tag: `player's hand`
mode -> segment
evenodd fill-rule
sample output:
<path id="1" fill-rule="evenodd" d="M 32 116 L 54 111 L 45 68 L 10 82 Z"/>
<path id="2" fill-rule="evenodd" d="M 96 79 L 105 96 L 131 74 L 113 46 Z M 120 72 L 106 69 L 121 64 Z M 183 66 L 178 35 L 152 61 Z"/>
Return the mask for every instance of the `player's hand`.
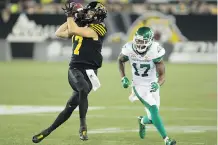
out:
<path id="1" fill-rule="evenodd" d="M 160 87 L 159 83 L 155 82 L 152 82 L 151 84 L 151 88 L 150 92 L 156 92 Z"/>
<path id="2" fill-rule="evenodd" d="M 75 9 L 76 3 L 74 2 L 67 1 L 69 2 L 66 2 L 64 7 L 61 9 L 63 9 L 65 14 L 67 17 L 71 17 L 74 16 L 74 15 L 76 11 Z"/>
<path id="3" fill-rule="evenodd" d="M 128 88 L 130 84 L 130 83 L 127 77 L 125 77 L 127 76 L 123 77 L 121 81 L 122 83 L 123 88 Z"/>

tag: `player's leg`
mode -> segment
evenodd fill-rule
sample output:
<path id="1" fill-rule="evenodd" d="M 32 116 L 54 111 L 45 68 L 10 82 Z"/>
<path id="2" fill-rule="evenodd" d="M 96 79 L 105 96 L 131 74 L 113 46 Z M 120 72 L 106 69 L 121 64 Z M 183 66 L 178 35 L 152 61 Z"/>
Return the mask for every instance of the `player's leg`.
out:
<path id="1" fill-rule="evenodd" d="M 160 110 L 160 92 L 159 88 L 156 92 L 152 92 L 152 96 L 156 101 L 156 105 L 157 103 L 158 110 Z M 176 144 L 176 141 L 171 139 L 167 136 L 167 137 L 164 138 L 164 141 L 166 145 L 172 145 Z"/>
<path id="2" fill-rule="evenodd" d="M 159 114 L 158 105 L 156 101 L 152 96 L 152 95 L 148 93 L 144 96 L 143 97 L 140 93 L 139 95 L 140 91 L 138 93 L 137 88 L 133 87 L 134 92 L 139 99 L 143 104 L 149 111 L 151 116 L 152 122 L 152 123 L 157 129 L 160 134 L 164 140 L 166 144 L 167 145 L 175 145 L 176 143 L 176 141 L 169 139 L 166 132 L 164 125 L 161 118 Z M 144 118 L 143 119 L 144 121 Z"/>
<path id="3" fill-rule="evenodd" d="M 52 132 L 53 131 L 67 120 L 68 120 L 74 110 L 75 110 L 79 103 L 79 93 L 75 91 L 74 91 L 73 95 L 68 101 L 64 110 L 61 112 L 53 123 L 48 129 L 49 132 Z"/>
<path id="4" fill-rule="evenodd" d="M 86 71 L 75 69 L 71 70 L 69 70 L 69 74 L 75 83 L 76 89 L 78 90 L 79 94 L 79 105 L 80 123 L 80 129 L 79 131 L 80 135 L 80 139 L 82 140 L 86 140 L 88 139 L 87 132 L 86 116 L 88 108 L 88 95 L 92 88 L 91 82 L 89 80 L 85 72 Z"/>
<path id="5" fill-rule="evenodd" d="M 151 114 L 147 107 L 145 107 L 145 110 L 147 114 L 147 116 L 143 116 L 143 118 L 141 120 L 141 124 L 146 124 L 144 125 L 148 124 L 152 124 L 152 121 Z M 155 91 L 157 92 L 150 93 L 152 94 L 152 98 L 154 98 L 156 102 L 156 104 L 159 110 L 160 103 L 160 99 L 159 90 Z"/>
<path id="6" fill-rule="evenodd" d="M 140 87 L 133 87 L 133 88 L 135 94 L 146 108 L 148 109 L 150 113 L 147 114 L 151 116 L 152 122 L 159 132 L 164 139 L 167 136 L 166 133 L 165 129 L 162 122 L 158 112 L 158 108 L 156 104 L 156 100 L 153 98 L 151 94 L 146 92 L 145 89 L 144 89 Z M 149 117 L 145 117 L 145 123 L 144 121 L 144 117 L 143 120 L 143 124 L 145 124 L 151 121 L 148 120 L 150 120 Z"/>
<path id="7" fill-rule="evenodd" d="M 90 91 L 90 87 L 91 88 L 88 83 L 84 82 L 83 88 L 84 89 L 80 90 L 79 101 L 79 107 L 80 123 L 80 127 L 79 132 L 81 141 L 82 140 L 88 140 L 87 131 L 86 116 L 88 108 L 88 95 Z"/>
<path id="8" fill-rule="evenodd" d="M 145 139 L 144 138 L 146 134 L 146 125 L 148 124 L 152 124 L 152 122 L 151 115 L 149 111 L 145 106 L 145 108 L 147 115 L 148 116 L 140 116 L 138 117 L 139 131 L 139 135 L 141 139 Z M 134 86 L 133 89 L 133 91 L 135 95 L 141 102 L 143 101 L 141 97 L 140 99 L 135 92 L 136 92 L 136 87 L 137 89 L 137 93 L 138 93 L 142 96 L 146 96 L 146 88 L 145 88 L 142 86 Z M 150 101 L 154 101 L 156 100 L 152 100 Z M 153 99 L 152 97 L 151 99 Z"/>
<path id="9" fill-rule="evenodd" d="M 153 105 L 149 107 L 149 110 L 151 114 L 152 122 L 157 129 L 160 134 L 162 137 L 166 145 L 175 145 L 176 143 L 176 141 L 169 138 L 165 130 L 164 124 L 162 122 L 161 116 L 159 115 L 159 111 L 157 105 Z"/>
<path id="10" fill-rule="evenodd" d="M 53 131 L 62 124 L 70 117 L 72 113 L 78 105 L 79 103 L 79 93 L 75 91 L 74 90 L 73 94 L 68 101 L 63 111 L 58 115 L 56 119 L 52 124 L 51 126 L 44 130 L 40 133 L 34 136 L 33 137 L 32 141 L 35 143 L 39 143 L 41 141 L 46 137 Z"/>
<path id="11" fill-rule="evenodd" d="M 147 116 L 143 116 L 143 117 L 141 121 L 142 124 L 152 124 L 152 120 L 151 115 L 149 110 L 145 107 L 145 109 Z"/>

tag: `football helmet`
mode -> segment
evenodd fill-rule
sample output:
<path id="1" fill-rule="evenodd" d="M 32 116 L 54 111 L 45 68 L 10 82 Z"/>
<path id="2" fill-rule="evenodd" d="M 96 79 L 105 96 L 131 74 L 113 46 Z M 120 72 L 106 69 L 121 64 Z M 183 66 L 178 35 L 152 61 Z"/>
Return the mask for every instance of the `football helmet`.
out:
<path id="1" fill-rule="evenodd" d="M 90 2 L 87 6 L 86 5 L 84 9 L 85 17 L 85 21 L 89 22 L 90 23 L 100 23 L 104 21 L 104 20 L 107 16 L 107 12 L 106 7 L 101 3 L 96 1 L 92 1 L 94 2 Z"/>
<path id="2" fill-rule="evenodd" d="M 146 53 L 149 48 L 152 44 L 154 38 L 154 34 L 152 30 L 148 27 L 140 27 L 135 34 L 134 38 L 133 39 L 133 46 L 134 50 L 140 54 L 142 54 Z"/>

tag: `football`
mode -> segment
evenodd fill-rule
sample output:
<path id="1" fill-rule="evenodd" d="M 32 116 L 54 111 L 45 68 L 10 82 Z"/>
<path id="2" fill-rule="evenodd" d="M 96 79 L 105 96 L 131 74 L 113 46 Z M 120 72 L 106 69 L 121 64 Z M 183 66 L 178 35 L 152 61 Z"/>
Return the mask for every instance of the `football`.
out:
<path id="1" fill-rule="evenodd" d="M 76 11 L 79 11 L 83 9 L 83 5 L 79 3 L 76 3 L 73 9 Z"/>

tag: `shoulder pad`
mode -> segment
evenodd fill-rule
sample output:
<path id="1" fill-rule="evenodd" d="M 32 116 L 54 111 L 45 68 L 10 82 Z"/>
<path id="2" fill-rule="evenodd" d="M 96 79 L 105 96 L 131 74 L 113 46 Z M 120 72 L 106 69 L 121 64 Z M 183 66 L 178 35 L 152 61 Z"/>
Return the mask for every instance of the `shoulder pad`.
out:
<path id="1" fill-rule="evenodd" d="M 152 46 L 151 47 L 150 53 L 149 53 L 151 58 L 154 59 L 156 59 L 164 56 L 165 53 L 165 49 L 157 42 L 153 42 Z"/>
<path id="2" fill-rule="evenodd" d="M 101 22 L 103 23 L 99 23 L 103 26 L 106 27 L 105 23 Z"/>
<path id="3" fill-rule="evenodd" d="M 122 52 L 121 53 L 127 56 L 132 52 L 132 42 L 129 42 L 125 44 L 122 48 Z"/>

